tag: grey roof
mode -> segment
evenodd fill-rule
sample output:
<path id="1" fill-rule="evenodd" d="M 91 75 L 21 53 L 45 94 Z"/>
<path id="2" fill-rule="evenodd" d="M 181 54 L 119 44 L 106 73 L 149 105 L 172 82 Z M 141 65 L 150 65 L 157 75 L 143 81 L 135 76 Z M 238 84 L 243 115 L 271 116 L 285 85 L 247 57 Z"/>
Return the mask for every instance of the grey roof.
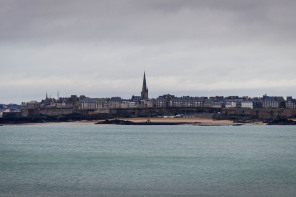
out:
<path id="1" fill-rule="evenodd" d="M 81 102 L 85 103 L 85 102 L 89 103 L 92 102 L 96 102 L 96 98 L 84 98 L 86 99 L 82 99 Z"/>
<path id="2" fill-rule="evenodd" d="M 134 101 L 138 101 L 142 99 L 141 96 L 132 96 L 131 100 Z"/>
<path id="3" fill-rule="evenodd" d="M 111 97 L 110 102 L 121 102 L 122 101 L 121 97 Z"/>

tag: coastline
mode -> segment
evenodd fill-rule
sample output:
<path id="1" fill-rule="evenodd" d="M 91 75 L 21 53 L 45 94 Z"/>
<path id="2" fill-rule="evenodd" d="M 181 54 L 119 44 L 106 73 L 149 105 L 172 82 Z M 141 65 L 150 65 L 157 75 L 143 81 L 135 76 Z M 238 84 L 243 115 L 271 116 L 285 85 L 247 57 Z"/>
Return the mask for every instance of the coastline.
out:
<path id="1" fill-rule="evenodd" d="M 15 126 L 38 125 L 86 125 L 103 124 L 134 125 L 183 125 L 206 126 L 240 126 L 244 125 L 248 126 L 257 125 L 278 125 L 276 124 L 272 124 L 261 121 L 247 122 L 236 122 L 232 120 L 218 120 L 210 118 L 202 118 L 198 117 L 192 118 L 171 118 L 149 118 L 151 124 L 147 123 L 148 118 L 117 118 L 111 119 L 105 120 L 107 119 L 101 120 L 84 120 L 62 121 L 52 121 L 36 122 L 4 123 L 0 124 L 2 126 Z M 288 119 L 294 121 L 296 119 Z M 118 121 L 122 121 L 119 124 Z M 284 125 L 286 124 L 281 124 Z"/>
<path id="2" fill-rule="evenodd" d="M 262 122 L 246 123 L 236 123 L 231 120 L 217 120 L 210 118 L 149 118 L 150 122 L 158 124 L 166 123 L 171 124 L 182 125 L 186 125 L 207 126 L 231 126 L 250 125 L 265 125 L 267 124 Z M 92 125 L 96 123 L 102 123 L 106 120 L 81 120 L 79 121 L 70 121 L 64 122 L 66 121 L 56 122 L 39 122 L 33 123 L 35 122 L 27 123 L 12 123 L 8 124 L 4 123 L 0 125 L 7 126 L 15 126 L 36 125 Z M 149 119 L 145 118 L 119 118 L 117 119 L 108 119 L 111 120 L 115 120 L 128 121 L 136 123 L 144 123 Z"/>

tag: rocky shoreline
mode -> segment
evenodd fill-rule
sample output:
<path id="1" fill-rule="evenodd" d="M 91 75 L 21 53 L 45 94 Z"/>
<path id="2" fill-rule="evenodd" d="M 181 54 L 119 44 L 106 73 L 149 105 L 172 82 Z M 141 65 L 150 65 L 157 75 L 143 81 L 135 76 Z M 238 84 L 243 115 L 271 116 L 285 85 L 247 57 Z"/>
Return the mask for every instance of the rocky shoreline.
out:
<path id="1" fill-rule="evenodd" d="M 188 124 L 185 122 L 153 122 L 149 121 L 143 122 L 136 122 L 124 120 L 114 119 L 112 120 L 106 120 L 95 123 L 96 124 L 107 124 L 124 125 L 177 125 Z"/>
<path id="2" fill-rule="evenodd" d="M 286 118 L 281 118 L 283 119 L 276 119 L 266 123 L 268 124 L 266 125 L 296 125 L 296 121 L 290 120 Z"/>
<path id="3" fill-rule="evenodd" d="M 143 121 L 143 119 L 136 119 L 133 121 L 129 120 L 115 119 L 110 119 L 112 120 L 108 120 L 100 121 L 94 124 L 98 124 L 117 125 L 186 125 L 205 126 L 241 126 L 244 124 L 236 123 L 230 123 L 226 122 L 220 123 L 222 122 L 213 123 L 213 121 L 202 122 L 188 121 L 173 120 L 151 121 L 149 120 Z"/>

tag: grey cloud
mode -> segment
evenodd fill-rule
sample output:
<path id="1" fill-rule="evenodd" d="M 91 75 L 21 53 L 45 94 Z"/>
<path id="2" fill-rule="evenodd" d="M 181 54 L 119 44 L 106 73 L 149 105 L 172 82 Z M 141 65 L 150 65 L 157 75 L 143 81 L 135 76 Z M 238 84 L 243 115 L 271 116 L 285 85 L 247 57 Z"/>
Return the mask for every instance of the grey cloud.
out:
<path id="1" fill-rule="evenodd" d="M 150 43 L 156 44 L 160 42 L 172 42 L 178 40 L 218 40 L 225 39 L 229 41 L 237 36 L 236 42 L 243 37 L 251 37 L 256 39 L 256 36 L 265 36 L 275 40 L 282 38 L 283 34 L 287 36 L 292 36 L 295 31 L 294 9 L 295 5 L 294 1 L 236 1 L 232 0 L 224 1 L 158 1 L 154 0 L 150 1 L 82 1 L 46 1 L 37 1 L 28 0 L 24 1 L 2 1 L 0 18 L 1 26 L 0 37 L 2 42 L 8 39 L 13 41 L 17 40 L 35 42 L 102 42 L 131 42 L 151 44 Z"/>
<path id="2" fill-rule="evenodd" d="M 257 93 L 256 85 L 262 89 L 266 89 L 272 92 L 285 92 L 289 95 L 287 87 L 294 83 L 296 68 L 295 42 L 296 28 L 295 13 L 296 1 L 290 0 L 264 0 L 260 1 L 254 0 L 239 1 L 235 0 L 142 0 L 128 0 L 102 1 L 88 0 L 83 1 L 73 0 L 52 1 L 48 0 L 10 0 L 0 2 L 0 91 L 8 95 L 18 94 L 9 91 L 10 86 L 19 93 L 30 95 L 35 91 L 44 91 L 48 89 L 52 91 L 59 89 L 64 92 L 83 93 L 98 96 L 122 95 L 133 94 L 137 90 L 144 68 L 147 72 L 148 84 L 151 95 L 155 96 L 163 91 L 167 93 L 172 92 L 188 94 L 196 92 L 228 92 L 250 93 L 252 89 Z M 273 83 L 277 79 L 279 86 Z M 238 91 L 241 86 L 242 90 Z"/>

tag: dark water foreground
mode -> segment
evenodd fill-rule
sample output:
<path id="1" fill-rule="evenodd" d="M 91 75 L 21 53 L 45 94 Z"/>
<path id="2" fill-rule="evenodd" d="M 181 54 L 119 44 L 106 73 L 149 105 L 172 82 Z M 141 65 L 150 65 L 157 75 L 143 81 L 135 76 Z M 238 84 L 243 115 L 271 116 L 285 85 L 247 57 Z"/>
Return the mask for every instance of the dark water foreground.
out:
<path id="1" fill-rule="evenodd" d="M 168 126 L 133 126 L 111 125 L 63 125 L 54 126 L 42 125 L 40 126 L 1 126 L 0 131 L 0 196 L 289 196 L 296 196 L 296 133 L 295 126 L 258 126 L 224 127 Z"/>

